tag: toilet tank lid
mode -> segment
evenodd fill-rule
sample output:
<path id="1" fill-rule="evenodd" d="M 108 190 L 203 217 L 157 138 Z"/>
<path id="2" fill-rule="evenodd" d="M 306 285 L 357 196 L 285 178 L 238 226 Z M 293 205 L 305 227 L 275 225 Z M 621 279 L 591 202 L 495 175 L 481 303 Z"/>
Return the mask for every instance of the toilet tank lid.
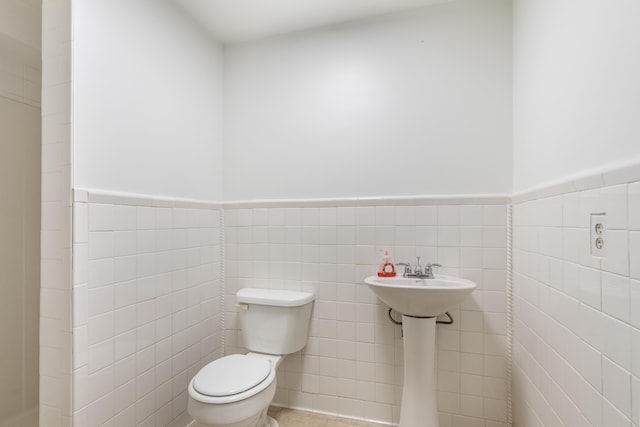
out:
<path id="1" fill-rule="evenodd" d="M 295 307 L 304 305 L 313 301 L 315 297 L 313 293 L 299 291 L 279 290 L 251 288 L 245 288 L 238 291 L 236 295 L 238 303 L 254 304 L 274 306 L 291 307 Z"/>

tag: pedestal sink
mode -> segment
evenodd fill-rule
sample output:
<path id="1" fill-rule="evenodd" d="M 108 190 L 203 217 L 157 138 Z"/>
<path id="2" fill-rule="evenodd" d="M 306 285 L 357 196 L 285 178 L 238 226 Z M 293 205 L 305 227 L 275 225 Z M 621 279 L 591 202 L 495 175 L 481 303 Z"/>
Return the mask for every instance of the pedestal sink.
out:
<path id="1" fill-rule="evenodd" d="M 400 415 L 400 427 L 439 427 L 435 373 L 435 357 L 436 317 L 452 308 L 466 298 L 478 285 L 468 280 L 450 276 L 436 275 L 433 279 L 402 277 L 384 278 L 376 276 L 366 277 L 365 282 L 381 301 L 402 315 L 402 322 L 404 341 L 404 381 Z"/>

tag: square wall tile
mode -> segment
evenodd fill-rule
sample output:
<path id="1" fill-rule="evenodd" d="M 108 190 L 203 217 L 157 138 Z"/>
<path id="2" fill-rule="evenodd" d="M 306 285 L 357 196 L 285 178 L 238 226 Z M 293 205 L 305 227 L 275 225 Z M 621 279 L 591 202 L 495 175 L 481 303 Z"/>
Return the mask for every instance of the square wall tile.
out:
<path id="1" fill-rule="evenodd" d="M 628 217 L 629 229 L 632 230 L 640 231 L 640 181 L 628 184 Z"/>

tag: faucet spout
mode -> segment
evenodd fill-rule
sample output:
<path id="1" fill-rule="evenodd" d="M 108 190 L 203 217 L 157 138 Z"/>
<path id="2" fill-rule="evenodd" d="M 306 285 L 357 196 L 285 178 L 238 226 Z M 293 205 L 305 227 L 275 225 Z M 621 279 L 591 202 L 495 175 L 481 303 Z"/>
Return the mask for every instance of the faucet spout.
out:
<path id="1" fill-rule="evenodd" d="M 441 265 L 436 263 L 430 263 L 425 265 L 424 268 L 420 265 L 420 257 L 417 257 L 417 263 L 416 267 L 412 270 L 410 263 L 400 262 L 395 264 L 405 266 L 404 270 L 403 277 L 418 278 L 434 279 L 433 271 L 433 267 L 441 267 Z"/>

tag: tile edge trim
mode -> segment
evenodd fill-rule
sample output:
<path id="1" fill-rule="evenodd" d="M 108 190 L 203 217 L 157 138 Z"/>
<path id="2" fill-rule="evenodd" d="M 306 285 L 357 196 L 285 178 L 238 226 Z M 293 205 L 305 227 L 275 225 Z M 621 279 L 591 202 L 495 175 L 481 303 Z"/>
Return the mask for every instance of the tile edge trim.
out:
<path id="1" fill-rule="evenodd" d="M 242 200 L 225 202 L 188 199 L 120 192 L 79 188 L 73 188 L 73 201 L 77 203 L 88 203 L 162 207 L 202 208 L 217 209 L 299 207 L 360 207 L 383 206 L 414 206 L 437 205 L 466 205 L 470 204 L 497 205 L 509 204 L 512 198 L 507 194 L 431 195 L 419 196 L 395 196 L 340 198 Z"/>
<path id="2" fill-rule="evenodd" d="M 131 193 L 106 191 L 102 190 L 75 188 L 73 190 L 73 201 L 77 203 L 85 203 L 108 204 L 147 207 L 191 208 L 200 209 L 221 209 L 222 204 L 219 202 L 182 198 L 177 198 L 166 196 L 159 196 Z"/>
<path id="3" fill-rule="evenodd" d="M 636 181 L 640 181 L 640 157 L 627 162 L 608 165 L 601 168 L 595 168 L 560 179 L 543 183 L 511 194 L 512 204 L 517 204 L 544 198 L 549 197 L 557 196 L 579 191 L 585 191 L 602 187 L 632 183 Z"/>
<path id="4" fill-rule="evenodd" d="M 362 207 L 385 206 L 414 206 L 437 205 L 465 205 L 469 204 L 502 205 L 510 203 L 511 197 L 506 194 L 476 194 L 472 195 L 447 195 L 370 197 L 338 198 L 314 199 L 288 199 L 254 200 L 223 202 L 223 207 L 232 209 L 245 208 L 312 207 Z"/>
<path id="5" fill-rule="evenodd" d="M 601 168 L 592 169 L 560 179 L 543 183 L 511 194 L 463 194 L 363 197 L 339 198 L 281 199 L 266 199 L 223 201 L 211 201 L 165 196 L 159 196 L 131 193 L 79 188 L 73 188 L 73 202 L 160 207 L 219 209 L 307 207 L 352 207 L 397 206 L 460 205 L 474 204 L 495 205 L 517 204 L 544 198 L 608 186 L 624 184 L 640 181 L 640 158 L 628 162 L 611 165 Z"/>

